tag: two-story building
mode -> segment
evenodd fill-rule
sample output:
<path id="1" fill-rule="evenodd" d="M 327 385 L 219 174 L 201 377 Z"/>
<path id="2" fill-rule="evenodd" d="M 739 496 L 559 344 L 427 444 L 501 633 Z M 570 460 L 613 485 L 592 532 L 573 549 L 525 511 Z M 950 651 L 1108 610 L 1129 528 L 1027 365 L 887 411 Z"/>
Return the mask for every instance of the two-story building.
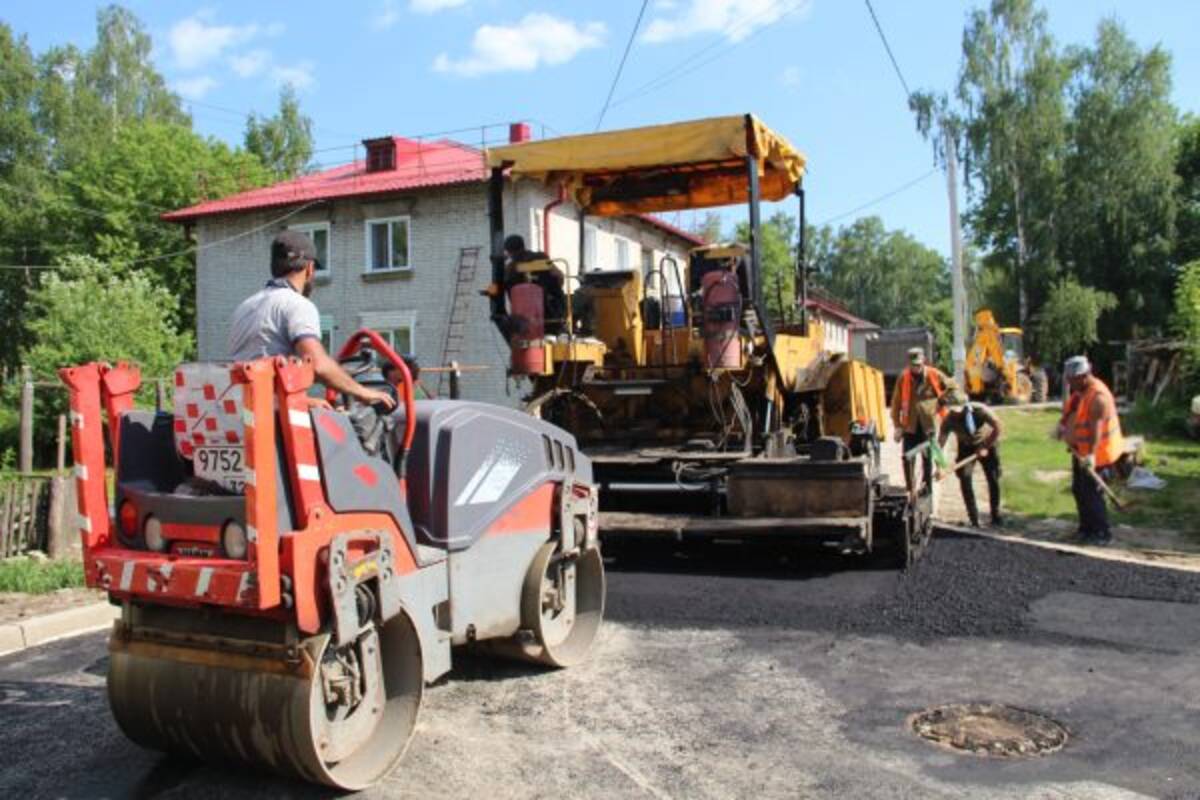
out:
<path id="1" fill-rule="evenodd" d="M 464 397 L 513 405 L 520 394 L 507 381 L 508 348 L 488 319 L 488 303 L 480 293 L 490 281 L 485 167 L 481 150 L 448 139 L 428 143 L 394 136 L 366 140 L 363 160 L 171 212 L 162 218 L 186 225 L 196 243 L 197 345 L 200 360 L 225 359 L 226 339 L 233 308 L 269 278 L 269 243 L 278 232 L 288 227 L 311 235 L 321 263 L 313 299 L 320 310 L 324 343 L 332 352 L 360 326 L 381 332 L 400 352 L 415 355 L 423 367 L 451 362 L 489 367 L 463 376 Z M 641 269 L 645 275 L 667 254 L 686 264 L 686 252 L 701 241 L 655 217 L 587 218 L 582 230 L 585 269 Z M 566 263 L 569 275 L 577 273 L 581 253 L 578 209 L 543 185 L 522 181 L 507 184 L 504 200 L 508 232 L 523 235 L 530 249 L 541 249 Z M 510 141 L 517 142 L 530 138 L 527 124 L 510 125 Z M 436 389 L 437 377 L 424 381 Z"/>

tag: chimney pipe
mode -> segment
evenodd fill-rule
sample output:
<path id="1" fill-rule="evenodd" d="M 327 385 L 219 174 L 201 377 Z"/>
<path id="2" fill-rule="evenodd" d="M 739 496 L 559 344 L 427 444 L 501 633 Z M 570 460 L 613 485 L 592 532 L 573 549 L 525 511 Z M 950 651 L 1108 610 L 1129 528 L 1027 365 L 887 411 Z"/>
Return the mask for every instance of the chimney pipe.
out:
<path id="1" fill-rule="evenodd" d="M 528 123 L 522 122 L 510 123 L 509 130 L 509 140 L 510 144 L 526 142 L 531 140 L 531 127 Z"/>

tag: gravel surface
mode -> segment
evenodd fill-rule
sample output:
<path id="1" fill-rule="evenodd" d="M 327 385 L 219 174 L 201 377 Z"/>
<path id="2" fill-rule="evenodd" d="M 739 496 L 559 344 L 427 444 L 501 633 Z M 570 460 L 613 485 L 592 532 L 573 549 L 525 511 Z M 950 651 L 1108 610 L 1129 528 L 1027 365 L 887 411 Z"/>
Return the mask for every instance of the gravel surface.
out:
<path id="1" fill-rule="evenodd" d="M 1200 577 L 971 538 L 940 537 L 921 566 L 904 575 L 871 564 L 777 552 L 711 551 L 680 556 L 644 553 L 609 570 L 609 619 L 589 663 L 557 672 L 461 654 L 450 677 L 428 690 L 415 741 L 397 773 L 365 796 L 388 798 L 793 798 L 1103 798 L 1200 796 Z M 138 749 L 118 733 L 105 706 L 103 635 L 89 635 L 0 659 L 0 747 L 6 755 L 0 797 L 320 797 L 328 792 L 243 771 L 178 763 Z M 984 700 L 1037 711 L 1065 724 L 1072 737 L 1061 753 L 1031 760 L 1002 760 L 950 753 L 921 741 L 905 727 L 908 716 L 928 706 Z"/>

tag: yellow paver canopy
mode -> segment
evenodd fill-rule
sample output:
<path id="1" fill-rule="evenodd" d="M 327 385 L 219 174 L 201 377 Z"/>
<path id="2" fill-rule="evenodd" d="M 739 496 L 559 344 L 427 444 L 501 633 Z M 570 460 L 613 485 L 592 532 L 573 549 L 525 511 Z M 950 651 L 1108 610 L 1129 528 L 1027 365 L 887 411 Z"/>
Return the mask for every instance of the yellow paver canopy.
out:
<path id="1" fill-rule="evenodd" d="M 781 200 L 794 192 L 805 171 L 805 157 L 784 138 L 749 115 L 737 115 L 616 131 L 557 138 L 487 149 L 489 167 L 507 167 L 513 178 L 530 178 L 553 185 L 561 183 L 589 215 L 606 216 L 720 206 L 745 202 L 750 197 L 745 158 L 750 153 L 759 159 L 760 196 L 767 201 Z"/>

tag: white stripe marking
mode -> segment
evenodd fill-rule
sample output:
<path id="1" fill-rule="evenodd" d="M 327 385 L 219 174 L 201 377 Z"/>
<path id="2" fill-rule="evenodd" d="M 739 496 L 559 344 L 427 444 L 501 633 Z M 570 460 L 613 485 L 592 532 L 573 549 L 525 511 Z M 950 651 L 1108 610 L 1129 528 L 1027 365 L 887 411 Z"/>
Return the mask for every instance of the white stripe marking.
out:
<path id="1" fill-rule="evenodd" d="M 78 524 L 81 530 L 90 533 L 92 530 L 92 526 L 90 517 L 81 514 L 78 520 Z"/>
<path id="2" fill-rule="evenodd" d="M 455 500 L 454 506 L 460 506 L 465 504 L 481 482 L 494 465 L 497 459 L 497 453 L 494 451 L 489 454 L 487 459 L 482 463 Z"/>
<path id="3" fill-rule="evenodd" d="M 122 573 L 119 586 L 122 591 L 128 591 L 131 585 L 134 571 L 134 561 L 125 561 L 122 568 Z"/>
<path id="4" fill-rule="evenodd" d="M 246 525 L 246 531 L 247 541 L 253 543 L 257 543 L 258 536 L 256 528 L 252 526 Z"/>
<path id="5" fill-rule="evenodd" d="M 244 479 L 244 483 L 248 486 L 255 486 L 255 472 L 252 470 L 245 470 L 243 475 Z"/>
<path id="6" fill-rule="evenodd" d="M 306 481 L 320 481 L 320 472 L 317 466 L 308 464 L 298 464 L 297 467 L 299 478 Z"/>
<path id="7" fill-rule="evenodd" d="M 86 465 L 82 464 L 77 464 L 74 468 L 75 476 L 80 480 L 86 481 L 88 477 L 88 473 Z"/>
<path id="8" fill-rule="evenodd" d="M 245 426 L 253 427 L 255 419 L 253 413 L 248 409 L 243 409 L 241 417 L 242 421 Z"/>
<path id="9" fill-rule="evenodd" d="M 208 567 L 201 568 L 194 594 L 197 596 L 203 596 L 208 590 L 214 568 Z"/>
<path id="10" fill-rule="evenodd" d="M 250 572 L 244 572 L 242 574 L 236 596 L 237 600 L 240 601 L 244 593 L 248 590 L 250 581 Z"/>
<path id="11" fill-rule="evenodd" d="M 308 412 L 295 409 L 289 409 L 289 421 L 291 425 L 302 428 L 311 429 L 312 425 L 311 418 Z"/>

